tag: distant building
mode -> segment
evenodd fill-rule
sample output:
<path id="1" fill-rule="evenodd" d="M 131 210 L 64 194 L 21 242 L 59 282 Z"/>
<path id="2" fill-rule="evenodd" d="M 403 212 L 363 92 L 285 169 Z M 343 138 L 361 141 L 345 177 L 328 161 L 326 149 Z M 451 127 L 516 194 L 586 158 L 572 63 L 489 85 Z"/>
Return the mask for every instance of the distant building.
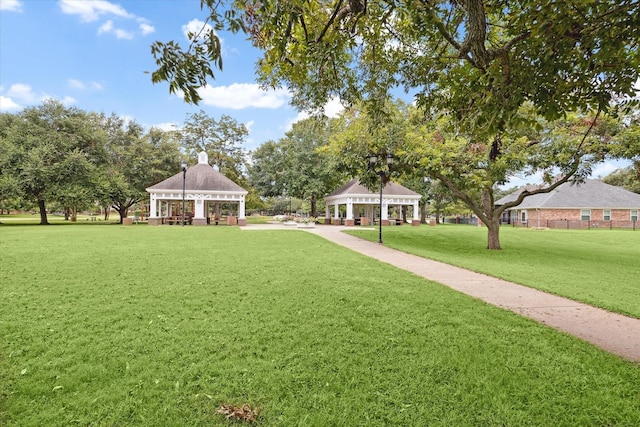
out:
<path id="1" fill-rule="evenodd" d="M 583 184 L 564 183 L 551 192 L 526 197 L 519 205 L 505 211 L 502 218 L 502 223 L 532 227 L 567 228 L 595 228 L 599 227 L 616 228 L 636 228 L 640 210 L 640 195 L 619 187 L 606 184 L 598 180 L 587 179 Z M 537 186 L 526 186 L 494 202 L 498 207 L 516 199 L 521 192 L 538 188 Z"/>
<path id="2" fill-rule="evenodd" d="M 380 205 L 380 191 L 371 191 L 362 185 L 359 180 L 353 179 L 331 193 L 324 198 L 326 209 L 325 215 L 326 221 L 335 224 L 343 224 L 348 226 L 373 224 L 377 220 L 382 221 L 382 225 L 401 224 L 403 218 L 389 218 L 389 210 L 390 206 L 407 207 L 412 211 L 411 225 L 420 225 L 419 204 L 421 196 L 417 193 L 399 184 L 390 181 L 385 184 L 382 193 L 382 212 L 376 212 Z M 344 206 L 344 217 L 340 218 L 340 206 Z M 333 215 L 330 214 L 333 209 Z"/>
<path id="3" fill-rule="evenodd" d="M 198 156 L 198 164 L 188 167 L 186 174 L 180 172 L 169 178 L 146 189 L 150 196 L 150 206 L 149 225 L 170 224 L 180 223 L 184 217 L 190 223 L 197 225 L 217 224 L 221 214 L 221 205 L 237 205 L 237 216 L 227 216 L 227 224 L 246 225 L 245 208 L 245 198 L 248 192 L 225 176 L 211 167 L 208 162 L 208 155 L 202 151 Z M 182 212 L 183 198 L 187 204 L 185 212 Z"/>

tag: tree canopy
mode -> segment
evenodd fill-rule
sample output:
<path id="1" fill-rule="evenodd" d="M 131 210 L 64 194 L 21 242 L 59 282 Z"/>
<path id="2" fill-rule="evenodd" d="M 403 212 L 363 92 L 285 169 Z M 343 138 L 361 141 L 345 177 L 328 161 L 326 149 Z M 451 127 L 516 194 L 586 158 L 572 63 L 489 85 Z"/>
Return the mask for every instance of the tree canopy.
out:
<path id="1" fill-rule="evenodd" d="M 242 146 L 248 136 L 248 131 L 245 125 L 227 115 L 222 115 L 219 120 L 209 116 L 205 111 L 201 110 L 197 113 L 188 114 L 184 125 L 179 132 L 181 137 L 183 149 L 192 157 L 196 157 L 198 152 L 203 151 L 207 153 L 210 161 L 219 171 L 238 184 L 243 173 L 245 165 L 245 153 Z"/>
<path id="2" fill-rule="evenodd" d="M 267 87 L 286 86 L 293 94 L 293 103 L 304 110 L 320 109 L 331 97 L 338 97 L 348 105 L 362 105 L 362 113 L 377 126 L 365 125 L 361 132 L 368 132 L 378 152 L 405 152 L 409 157 L 405 163 L 444 183 L 455 196 L 466 203 L 488 227 L 488 248 L 499 249 L 499 209 L 494 208 L 493 190 L 514 171 L 560 176 L 535 192 L 547 192 L 564 182 L 583 179 L 593 164 L 609 152 L 614 133 L 604 127 L 607 112 L 613 115 L 638 105 L 633 86 L 640 68 L 640 2 L 627 0 L 549 2 L 464 0 L 460 1 L 402 1 L 336 0 L 328 2 L 240 0 L 229 2 L 206 0 L 201 2 L 216 30 L 245 31 L 254 45 L 264 52 L 257 65 L 258 80 Z M 217 33 L 209 32 L 203 47 L 183 52 L 178 45 L 154 44 L 154 52 L 159 68 L 153 75 L 154 82 L 169 80 L 171 89 L 181 88 L 187 101 L 198 102 L 197 88 L 213 75 L 209 64 L 222 65 Z M 388 106 L 391 98 L 400 87 L 415 97 L 417 108 L 406 138 L 400 138 Z M 363 150 L 348 144 L 341 145 L 355 154 Z M 363 170 L 354 164 L 364 159 L 354 157 L 352 171 Z M 633 150 L 624 156 L 638 156 Z"/>
<path id="3" fill-rule="evenodd" d="M 72 204 L 83 203 L 87 200 L 83 194 L 89 184 L 89 179 L 104 157 L 103 145 L 104 141 L 104 134 L 95 130 L 98 123 L 97 117 L 74 108 L 67 108 L 58 101 L 48 100 L 37 107 L 30 107 L 25 109 L 11 120 L 4 120 L 1 133 L 0 146 L 3 153 L 0 162 L 0 188 L 36 203 L 40 212 L 41 224 L 48 224 L 46 203 L 55 199 Z"/>
<path id="4" fill-rule="evenodd" d="M 332 191 L 344 176 L 336 171 L 335 164 L 327 155 L 320 151 L 325 146 L 333 133 L 330 120 L 325 118 L 309 118 L 294 124 L 291 130 L 277 142 L 269 141 L 261 145 L 253 154 L 253 160 L 249 172 L 249 181 L 264 197 L 285 196 L 295 197 L 309 201 L 311 216 L 317 216 L 317 200 L 321 197 Z"/>

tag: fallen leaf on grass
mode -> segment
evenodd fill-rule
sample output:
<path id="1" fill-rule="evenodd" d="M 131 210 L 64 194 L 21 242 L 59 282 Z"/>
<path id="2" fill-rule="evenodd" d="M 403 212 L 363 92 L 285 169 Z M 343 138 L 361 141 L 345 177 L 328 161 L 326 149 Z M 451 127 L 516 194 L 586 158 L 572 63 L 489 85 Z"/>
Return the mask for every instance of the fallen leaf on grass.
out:
<path id="1" fill-rule="evenodd" d="M 240 421 L 245 421 L 251 423 L 255 421 L 258 414 L 258 408 L 253 409 L 246 403 L 241 406 L 237 406 L 226 404 L 222 404 L 217 411 L 219 413 L 225 415 L 227 419 L 232 419 Z"/>

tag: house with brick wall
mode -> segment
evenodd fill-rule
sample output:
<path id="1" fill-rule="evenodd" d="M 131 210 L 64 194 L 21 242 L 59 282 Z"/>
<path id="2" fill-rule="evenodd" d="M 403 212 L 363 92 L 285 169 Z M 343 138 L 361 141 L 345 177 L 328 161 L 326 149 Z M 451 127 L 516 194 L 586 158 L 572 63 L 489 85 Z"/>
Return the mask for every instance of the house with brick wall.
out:
<path id="1" fill-rule="evenodd" d="M 502 218 L 502 223 L 517 226 L 559 228 L 640 228 L 639 218 L 640 210 L 640 195 L 620 187 L 609 185 L 598 180 L 588 179 L 583 183 L 579 184 L 565 183 L 548 193 L 535 195 L 527 197 L 517 206 L 505 211 Z M 522 191 L 535 189 L 535 186 L 526 186 L 498 200 L 494 203 L 499 206 L 516 199 Z"/>

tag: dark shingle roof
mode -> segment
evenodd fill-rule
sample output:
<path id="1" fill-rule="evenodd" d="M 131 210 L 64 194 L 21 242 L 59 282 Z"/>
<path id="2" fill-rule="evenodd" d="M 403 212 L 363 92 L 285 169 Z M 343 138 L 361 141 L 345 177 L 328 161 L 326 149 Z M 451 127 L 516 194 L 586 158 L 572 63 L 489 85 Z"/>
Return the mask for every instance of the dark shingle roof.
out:
<path id="1" fill-rule="evenodd" d="M 629 191 L 623 188 L 606 184 L 598 180 L 587 179 L 584 183 L 572 185 L 571 183 L 562 184 L 550 193 L 540 194 L 527 197 L 523 201 L 518 207 L 523 209 L 542 208 L 640 208 L 640 195 Z M 523 191 L 524 188 L 502 198 L 495 202 L 496 205 L 501 205 L 516 199 L 519 194 Z"/>
<path id="2" fill-rule="evenodd" d="M 335 190 L 325 197 L 351 194 L 352 195 L 365 195 L 380 194 L 375 191 L 371 191 L 361 184 L 359 180 L 353 179 L 345 184 L 341 187 Z M 399 184 L 389 181 L 383 188 L 383 195 L 393 196 L 396 195 L 415 196 L 419 196 L 419 194 Z"/>
<path id="3" fill-rule="evenodd" d="M 211 191 L 234 192 L 247 192 L 244 189 L 219 172 L 214 170 L 210 165 L 201 163 L 187 168 L 185 187 L 187 191 Z M 163 181 L 148 188 L 147 190 L 177 190 L 182 191 L 183 185 L 183 174 L 182 171 Z"/>

